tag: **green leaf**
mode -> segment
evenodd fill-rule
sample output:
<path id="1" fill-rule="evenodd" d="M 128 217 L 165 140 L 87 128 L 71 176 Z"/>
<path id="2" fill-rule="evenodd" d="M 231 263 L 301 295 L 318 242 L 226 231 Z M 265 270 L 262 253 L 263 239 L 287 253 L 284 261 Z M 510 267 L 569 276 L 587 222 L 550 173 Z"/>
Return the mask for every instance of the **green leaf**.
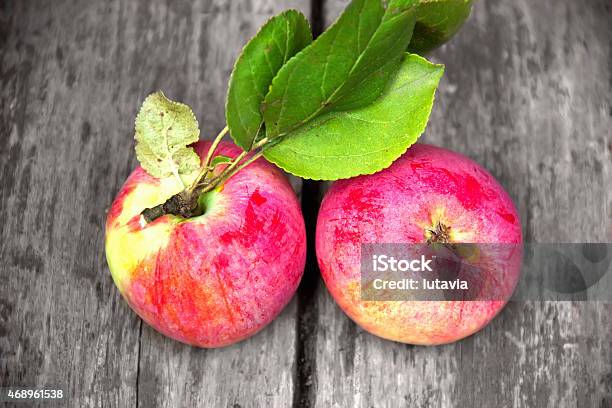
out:
<path id="1" fill-rule="evenodd" d="M 316 40 L 284 65 L 274 79 L 264 102 L 263 109 L 267 138 L 274 138 L 288 133 L 323 113 L 338 110 L 352 109 L 372 103 L 382 92 L 398 64 L 410 40 L 416 13 L 416 0 L 392 0 L 386 11 L 379 0 L 353 0 L 336 22 Z"/>
<path id="2" fill-rule="evenodd" d="M 430 63 L 417 55 L 407 53 L 399 69 L 380 98 L 370 105 L 356 110 L 329 113 L 322 115 L 283 138 L 274 146 L 265 151 L 264 156 L 269 160 L 290 173 L 301 177 L 322 180 L 332 180 L 352 177 L 363 174 L 372 174 L 387 167 L 413 144 L 425 129 L 433 103 L 435 91 L 444 70 L 443 66 Z"/>
<path id="3" fill-rule="evenodd" d="M 232 162 L 233 159 L 231 157 L 220 155 L 218 155 L 213 158 L 210 164 L 210 167 L 214 168 L 215 167 L 218 165 Z"/>
<path id="4" fill-rule="evenodd" d="M 136 152 L 137 158 L 144 170 L 152 176 L 158 178 L 165 178 L 173 175 L 180 179 L 179 174 L 186 174 L 198 169 L 200 165 L 200 158 L 192 148 L 186 146 L 198 141 L 199 137 L 198 123 L 190 107 L 182 103 L 170 101 L 161 91 L 149 95 L 145 100 L 137 116 L 135 126 Z"/>
<path id="5" fill-rule="evenodd" d="M 289 10 L 269 20 L 247 44 L 236 62 L 230 79 L 226 105 L 226 119 L 232 139 L 244 150 L 248 150 L 256 138 L 262 127 L 263 119 L 261 111 L 261 105 L 274 77 L 282 66 L 296 53 L 312 42 L 312 36 L 309 24 L 305 17 L 299 12 L 294 10 Z"/>
<path id="6" fill-rule="evenodd" d="M 408 48 L 410 52 L 421 54 L 426 53 L 438 47 L 448 41 L 461 27 L 470 15 L 472 0 L 421 0 L 417 12 L 417 20 L 412 39 Z"/>

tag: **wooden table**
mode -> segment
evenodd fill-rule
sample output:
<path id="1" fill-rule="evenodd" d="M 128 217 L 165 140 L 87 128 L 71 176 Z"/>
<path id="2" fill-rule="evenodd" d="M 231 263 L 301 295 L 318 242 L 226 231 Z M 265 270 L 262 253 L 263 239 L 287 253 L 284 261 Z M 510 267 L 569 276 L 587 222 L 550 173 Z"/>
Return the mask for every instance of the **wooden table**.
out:
<path id="1" fill-rule="evenodd" d="M 125 1 L 0 0 L 0 238 L 0 386 L 60 386 L 68 394 L 61 407 L 368 407 L 372 406 L 545 407 L 612 407 L 612 319 L 609 303 L 513 302 L 484 331 L 449 346 L 426 348 L 387 342 L 365 333 L 343 315 L 327 293 L 311 256 L 299 295 L 271 325 L 255 337 L 232 347 L 218 350 L 195 349 L 163 337 L 142 322 L 122 300 L 111 279 L 103 253 L 105 210 L 135 164 L 132 141 L 134 116 L 145 95 L 159 88 L 194 107 L 205 136 L 212 136 L 224 125 L 223 106 L 228 76 L 240 47 L 270 15 L 290 6 L 304 11 L 318 30 L 332 21 L 345 2 L 337 0 L 152 0 Z M 428 129 L 422 140 L 454 149 L 476 159 L 499 179 L 518 205 L 527 242 L 612 242 L 612 74 L 612 6 L 608 0 L 546 0 L 518 1 L 484 0 L 477 3 L 470 21 L 453 41 L 429 57 L 447 66 Z M 312 233 L 318 201 L 326 186 L 294 180 L 301 191 L 305 216 Z"/>

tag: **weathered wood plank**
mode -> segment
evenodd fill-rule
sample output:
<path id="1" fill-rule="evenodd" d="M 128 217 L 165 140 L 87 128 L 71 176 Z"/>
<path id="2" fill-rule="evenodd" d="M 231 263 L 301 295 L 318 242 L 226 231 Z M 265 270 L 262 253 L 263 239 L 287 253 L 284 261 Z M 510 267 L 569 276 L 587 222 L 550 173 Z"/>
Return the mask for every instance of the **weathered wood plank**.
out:
<path id="1" fill-rule="evenodd" d="M 188 406 L 192 400 L 216 406 L 233 404 L 278 406 L 292 398 L 296 306 L 292 303 L 275 323 L 253 339 L 233 348 L 216 351 L 197 350 L 165 339 L 142 323 L 119 296 L 108 273 L 103 249 L 105 210 L 135 164 L 132 146 L 133 118 L 146 93 L 162 88 L 171 97 L 190 103 L 200 121 L 203 137 L 213 136 L 223 125 L 223 104 L 227 80 L 234 60 L 244 41 L 271 15 L 282 8 L 297 7 L 308 13 L 309 1 L 293 0 L 278 2 L 270 0 L 229 2 L 209 1 L 14 2 L 1 5 L 0 120 L 0 211 L 6 217 L 0 228 L 0 278 L 0 386 L 61 386 L 68 396 L 64 406 L 84 407 L 113 406 Z"/>
<path id="2" fill-rule="evenodd" d="M 129 71 L 139 71 L 134 49 L 135 36 L 123 29 L 139 22 L 125 19 L 125 6 L 116 2 L 20 1 L 2 4 L 3 21 L 0 108 L 0 210 L 3 215 L 0 237 L 1 280 L 0 381 L 3 386 L 60 386 L 67 395 L 62 407 L 135 406 L 139 320 L 117 295 L 106 266 L 103 248 L 105 211 L 114 194 L 134 164 L 129 142 L 135 108 L 144 90 Z"/>
<path id="3" fill-rule="evenodd" d="M 282 314 L 268 327 L 252 338 L 228 348 L 215 350 L 201 350 L 183 345 L 164 337 L 145 325 L 142 332 L 140 370 L 138 382 L 138 406 L 145 408 L 158 407 L 225 406 L 259 407 L 284 407 L 292 400 L 295 387 L 294 383 L 296 331 L 296 303 L 292 302 Z M 235 59 L 244 44 L 269 17 L 287 8 L 296 8 L 309 15 L 309 1 L 299 0 L 275 1 L 271 0 L 237 1 L 214 0 L 210 1 L 183 2 L 178 11 L 172 2 L 142 2 L 142 10 L 133 10 L 139 14 L 144 13 L 150 16 L 144 32 L 154 29 L 171 36 L 156 41 L 157 51 L 163 58 L 155 62 L 162 71 L 153 77 L 140 79 L 151 87 L 164 89 L 189 103 L 199 115 L 203 129 L 211 135 L 223 126 L 224 120 L 223 112 L 227 82 Z"/>
<path id="4" fill-rule="evenodd" d="M 447 147 L 466 154 L 487 167 L 508 190 L 520 209 L 526 242 L 599 242 L 612 240 L 612 177 L 612 125 L 609 96 L 612 89 L 610 37 L 611 6 L 605 1 L 507 2 L 490 0 L 477 3 L 471 20 L 454 40 L 431 57 L 447 66 L 427 132 L 422 141 Z M 382 340 L 362 331 L 341 312 L 320 282 L 310 313 L 317 317 L 312 324 L 308 361 L 313 370 L 309 405 L 325 407 L 414 406 L 484 406 L 517 407 L 612 406 L 612 320 L 606 303 L 523 302 L 510 304 L 484 331 L 456 344 L 432 348 L 407 346 Z M 326 0 L 326 21 L 331 22 L 347 1 Z"/>

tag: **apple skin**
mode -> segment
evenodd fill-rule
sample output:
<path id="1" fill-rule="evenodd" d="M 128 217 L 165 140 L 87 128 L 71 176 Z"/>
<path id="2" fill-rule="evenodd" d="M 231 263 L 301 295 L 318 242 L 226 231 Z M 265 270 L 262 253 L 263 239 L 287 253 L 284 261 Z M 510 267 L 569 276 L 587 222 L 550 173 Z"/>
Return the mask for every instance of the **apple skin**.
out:
<path id="1" fill-rule="evenodd" d="M 140 216 L 143 210 L 161 203 L 183 189 L 174 177 L 160 180 L 151 177 L 139 166 L 128 178 L 109 210 L 106 225 L 106 255 L 115 284 L 132 309 L 146 322 L 165 335 L 188 344 L 208 348 L 227 346 L 253 335 L 273 320 L 291 299 L 296 290 L 304 270 L 306 251 L 305 228 L 299 202 L 285 176 L 274 166 L 262 159 L 258 159 L 232 177 L 220 188 L 206 195 L 206 211 L 204 215 L 186 220 L 172 215 L 165 215 L 145 225 Z M 222 142 L 215 153 L 235 158 L 242 150 L 234 145 Z M 206 154 L 211 142 L 199 142 L 194 147 L 202 159 Z"/>
<path id="2" fill-rule="evenodd" d="M 522 237 L 519 217 L 510 197 L 489 173 L 470 159 L 445 149 L 423 144 L 415 144 L 388 168 L 378 173 L 335 182 L 323 200 L 318 217 L 316 235 L 316 250 L 319 266 L 328 290 L 345 313 L 365 330 L 380 337 L 400 342 L 419 345 L 433 345 L 449 343 L 466 337 L 485 327 L 504 306 L 511 295 L 519 278 L 522 253 Z M 361 301 L 360 263 L 362 243 L 426 243 L 426 230 L 434 227 L 439 222 L 451 227 L 449 243 L 512 243 L 512 255 L 503 261 L 506 272 L 503 277 L 495 276 L 495 260 L 489 264 L 483 263 L 489 286 L 499 286 L 504 297 L 482 298 L 471 301 Z"/>

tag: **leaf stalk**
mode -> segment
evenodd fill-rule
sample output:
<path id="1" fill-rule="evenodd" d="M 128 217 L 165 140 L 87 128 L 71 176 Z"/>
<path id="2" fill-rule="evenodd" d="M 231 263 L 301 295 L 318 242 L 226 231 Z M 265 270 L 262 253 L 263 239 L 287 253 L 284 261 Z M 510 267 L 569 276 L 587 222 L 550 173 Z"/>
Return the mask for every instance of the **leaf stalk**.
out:
<path id="1" fill-rule="evenodd" d="M 226 125 L 214 139 L 208 151 L 202 167 L 194 180 L 189 187 L 171 197 L 163 203 L 157 206 L 145 209 L 142 214 L 147 223 L 151 222 L 160 217 L 167 214 L 171 214 L 187 218 L 201 215 L 202 211 L 197 204 L 199 198 L 202 194 L 213 190 L 224 184 L 234 175 L 261 157 L 262 157 L 266 148 L 273 144 L 271 140 L 265 137 L 253 144 L 249 150 L 242 152 L 228 164 L 218 175 L 212 176 L 215 166 L 211 164 L 215 152 L 224 136 L 228 133 L 228 128 Z"/>

